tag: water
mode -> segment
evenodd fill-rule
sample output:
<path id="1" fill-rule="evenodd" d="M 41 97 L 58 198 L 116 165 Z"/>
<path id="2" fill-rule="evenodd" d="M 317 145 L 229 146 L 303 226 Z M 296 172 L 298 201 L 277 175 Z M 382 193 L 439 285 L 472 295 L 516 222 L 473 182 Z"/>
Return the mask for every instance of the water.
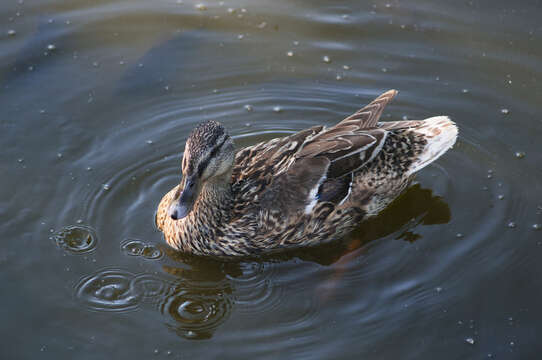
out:
<path id="1" fill-rule="evenodd" d="M 3 1 L 0 5 L 1 204 L 0 296 L 0 359 L 210 358 L 475 359 L 491 357 L 511 359 L 536 358 L 540 352 L 542 244 L 542 158 L 539 141 L 541 135 L 542 53 L 541 2 L 470 1 L 441 3 L 422 0 L 357 2 L 353 1 L 194 2 L 189 0 L 135 1 L 23 1 Z M 333 124 L 392 87 L 401 91 L 384 113 L 384 119 L 421 118 L 444 114 L 451 116 L 461 129 L 458 143 L 450 152 L 420 173 L 417 182 L 387 210 L 342 241 L 319 248 L 244 262 L 222 262 L 177 254 L 167 247 L 153 224 L 154 211 L 162 195 L 180 180 L 180 154 L 189 131 L 204 118 L 223 122 L 240 147 L 319 124 Z"/>

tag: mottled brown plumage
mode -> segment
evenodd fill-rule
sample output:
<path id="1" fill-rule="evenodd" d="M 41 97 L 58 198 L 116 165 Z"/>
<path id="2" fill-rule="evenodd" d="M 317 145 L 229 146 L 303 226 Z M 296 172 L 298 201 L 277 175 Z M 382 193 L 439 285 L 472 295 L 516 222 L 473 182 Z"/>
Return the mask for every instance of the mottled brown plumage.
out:
<path id="1" fill-rule="evenodd" d="M 321 244 L 343 236 L 363 220 L 378 213 L 407 187 L 416 172 L 440 156 L 454 144 L 457 134 L 456 125 L 446 117 L 436 117 L 420 121 L 377 122 L 385 106 L 397 93 L 391 89 L 359 111 L 332 127 L 316 126 L 286 137 L 256 144 L 241 150 L 234 156 L 233 142 L 219 123 L 212 121 L 201 124 L 191 134 L 186 145 L 182 163 L 183 177 L 181 183 L 166 194 L 160 202 L 156 216 L 157 224 L 169 245 L 179 250 L 200 255 L 231 256 L 244 256 L 279 251 L 283 249 Z"/>

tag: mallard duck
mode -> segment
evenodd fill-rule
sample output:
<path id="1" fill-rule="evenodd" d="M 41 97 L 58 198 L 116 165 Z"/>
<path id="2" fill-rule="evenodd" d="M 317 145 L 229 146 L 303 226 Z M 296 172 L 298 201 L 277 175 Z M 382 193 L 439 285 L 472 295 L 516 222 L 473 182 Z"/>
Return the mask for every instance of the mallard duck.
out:
<path id="1" fill-rule="evenodd" d="M 376 215 L 405 189 L 418 171 L 440 157 L 455 143 L 458 131 L 456 125 L 446 116 L 431 117 L 425 120 L 379 122 L 383 109 L 398 92 L 390 89 L 368 105 L 332 127 L 315 126 L 292 135 L 259 143 L 235 152 L 234 143 L 222 125 L 215 121 L 207 121 L 197 126 L 186 141 L 182 163 L 182 180 L 162 198 L 156 213 L 156 223 L 170 246 L 178 250 L 199 255 L 226 256 L 250 256 L 293 248 L 318 245 L 344 236 L 363 220 Z"/>

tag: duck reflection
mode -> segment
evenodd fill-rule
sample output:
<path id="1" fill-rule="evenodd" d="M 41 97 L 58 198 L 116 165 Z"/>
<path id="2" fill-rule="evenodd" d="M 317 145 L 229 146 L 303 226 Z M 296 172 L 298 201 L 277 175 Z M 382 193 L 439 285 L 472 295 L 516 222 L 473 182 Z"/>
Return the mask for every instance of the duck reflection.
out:
<path id="1" fill-rule="evenodd" d="M 333 281 L 337 281 L 341 276 L 344 263 L 357 256 L 357 249 L 363 250 L 363 246 L 372 241 L 395 233 L 395 239 L 413 242 L 422 237 L 414 229 L 420 225 L 430 225 L 448 223 L 451 217 L 449 207 L 441 197 L 433 195 L 431 190 L 422 188 L 417 184 L 411 187 L 378 216 L 363 223 L 349 236 L 344 240 L 308 249 L 291 251 L 278 255 L 238 260 L 204 258 L 180 253 L 164 245 L 163 250 L 166 254 L 168 265 L 163 265 L 163 271 L 176 278 L 167 294 L 161 302 L 160 309 L 168 319 L 167 325 L 181 337 L 189 339 L 207 339 L 212 337 L 215 330 L 229 318 L 234 302 L 233 278 L 242 277 L 246 262 L 282 262 L 297 258 L 303 260 L 325 265 L 333 264 L 338 265 Z"/>

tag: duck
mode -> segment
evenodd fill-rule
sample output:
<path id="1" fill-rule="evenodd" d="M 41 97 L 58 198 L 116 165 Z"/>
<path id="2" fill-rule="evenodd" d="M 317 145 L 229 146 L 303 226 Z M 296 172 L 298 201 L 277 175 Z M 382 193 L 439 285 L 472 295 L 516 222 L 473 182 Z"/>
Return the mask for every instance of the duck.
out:
<path id="1" fill-rule="evenodd" d="M 375 216 L 403 192 L 409 185 L 417 172 L 439 158 L 455 144 L 458 132 L 456 124 L 446 116 L 436 116 L 421 120 L 379 121 L 384 108 L 397 94 L 397 90 L 389 90 L 358 111 L 330 127 L 318 125 L 287 136 L 258 143 L 236 151 L 233 139 L 219 122 L 210 120 L 197 125 L 190 134 L 185 144 L 181 164 L 182 177 L 179 183 L 163 196 L 155 214 L 156 225 L 163 234 L 168 245 L 181 252 L 201 256 L 231 257 L 256 256 L 327 243 L 344 237 L 366 219 Z"/>

